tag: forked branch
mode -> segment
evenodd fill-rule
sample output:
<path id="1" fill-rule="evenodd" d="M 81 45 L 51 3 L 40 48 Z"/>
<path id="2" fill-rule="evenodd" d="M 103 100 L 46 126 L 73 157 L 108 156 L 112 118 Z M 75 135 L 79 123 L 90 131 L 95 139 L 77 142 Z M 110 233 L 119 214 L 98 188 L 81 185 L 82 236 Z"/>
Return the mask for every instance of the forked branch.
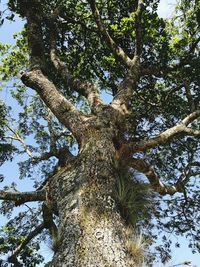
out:
<path id="1" fill-rule="evenodd" d="M 94 18 L 100 33 L 102 37 L 105 41 L 108 46 L 115 55 L 123 61 L 126 66 L 131 67 L 132 65 L 132 61 L 121 47 L 117 45 L 108 32 L 105 26 L 102 21 L 99 11 L 96 4 L 95 0 L 88 0 L 88 2 L 90 5 Z"/>
<path id="2" fill-rule="evenodd" d="M 159 145 L 162 145 L 166 143 L 172 139 L 179 134 L 182 134 L 196 136 L 200 136 L 200 130 L 188 127 L 188 125 L 194 121 L 196 119 L 200 117 L 200 110 L 196 110 L 196 111 L 190 114 L 186 117 L 178 124 L 173 127 L 172 127 L 161 133 L 155 137 L 147 140 L 143 140 L 139 142 L 132 143 L 132 147 L 130 150 L 130 142 L 128 146 L 124 146 L 124 151 L 131 153 L 135 153 L 141 151 L 145 151 L 148 149 L 155 147 Z"/>
<path id="3" fill-rule="evenodd" d="M 21 81 L 27 86 L 35 90 L 47 106 L 54 114 L 58 119 L 61 122 L 70 130 L 74 133 L 75 129 L 77 129 L 77 124 L 81 125 L 82 121 L 79 113 L 69 100 L 68 100 L 63 96 L 52 82 L 44 75 L 43 71 L 46 70 L 46 62 L 44 56 L 45 55 L 44 50 L 42 31 L 42 28 L 39 15 L 34 14 L 31 9 L 27 7 L 26 18 L 27 16 L 27 28 L 28 42 L 30 53 L 30 62 L 31 70 L 22 74 Z"/>
<path id="4" fill-rule="evenodd" d="M 137 159 L 133 158 L 130 162 L 130 166 L 142 173 L 146 176 L 149 181 L 152 188 L 157 192 L 162 195 L 170 194 L 171 195 L 176 194 L 174 193 L 179 192 L 179 189 L 175 186 L 168 186 L 162 183 L 156 173 L 155 170 L 144 161 L 141 159 Z"/>
<path id="5" fill-rule="evenodd" d="M 129 103 L 131 98 L 135 94 L 135 90 L 138 82 L 139 82 L 141 75 L 141 70 L 140 57 L 142 50 L 142 13 L 144 9 L 144 2 L 143 0 L 139 0 L 138 3 L 137 9 L 135 15 L 135 28 L 136 32 L 135 43 L 135 50 L 133 59 L 129 63 L 130 70 L 125 78 L 120 84 L 118 88 L 117 93 L 114 98 L 112 102 L 112 106 L 113 108 L 118 110 L 120 113 L 124 114 L 128 114 L 129 107 Z"/>
<path id="6" fill-rule="evenodd" d="M 157 192 L 162 195 L 168 195 L 166 194 L 172 195 L 178 192 L 180 193 L 184 192 L 185 188 L 185 186 L 189 180 L 191 176 L 195 175 L 195 173 L 191 172 L 191 168 L 192 164 L 190 161 L 184 170 L 178 178 L 174 185 L 167 185 L 160 181 L 160 179 L 154 169 L 142 159 L 140 159 L 132 158 L 129 163 L 129 166 L 133 167 L 133 168 L 142 173 L 146 176 L 149 181 L 152 188 Z"/>
<path id="7" fill-rule="evenodd" d="M 60 59 L 58 56 L 56 49 L 57 32 L 56 31 L 56 24 L 52 18 L 49 23 L 50 31 L 51 35 L 50 36 L 50 57 L 53 64 L 55 68 L 61 77 L 63 81 L 65 81 L 70 88 L 84 96 L 88 101 L 92 109 L 96 106 L 103 103 L 103 102 L 97 89 L 95 85 L 95 84 L 88 82 L 84 82 L 73 76 L 70 72 L 66 64 L 62 61 Z"/>

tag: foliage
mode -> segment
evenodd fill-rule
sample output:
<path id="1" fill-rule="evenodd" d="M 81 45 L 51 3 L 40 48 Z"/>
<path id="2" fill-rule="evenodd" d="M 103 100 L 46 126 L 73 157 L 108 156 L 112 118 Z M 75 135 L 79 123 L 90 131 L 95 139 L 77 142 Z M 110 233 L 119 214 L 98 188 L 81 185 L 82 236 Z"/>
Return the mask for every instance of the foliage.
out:
<path id="1" fill-rule="evenodd" d="M 169 21 L 157 15 L 158 0 L 145 1 L 146 9 L 142 17 L 142 44 L 141 63 L 143 68 L 149 72 L 154 68 L 163 70 L 153 75 L 143 75 L 130 102 L 131 110 L 130 115 L 127 119 L 127 126 L 123 133 L 125 139 L 130 139 L 136 142 L 153 137 L 178 123 L 190 113 L 198 108 L 200 103 L 199 84 L 200 53 L 198 45 L 200 22 L 200 1 L 180 1 L 176 8 L 176 15 Z M 27 23 L 20 33 L 15 34 L 15 45 L 0 44 L 1 66 L 0 64 L 1 89 L 9 88 L 9 94 L 19 106 L 19 112 L 13 116 L 12 109 L 1 100 L 0 105 L 0 165 L 13 159 L 13 155 L 19 158 L 18 164 L 21 178 L 32 179 L 36 188 L 41 185 L 57 164 L 56 153 L 60 148 L 69 148 L 72 153 L 77 153 L 78 142 L 69 130 L 56 118 L 38 95 L 23 85 L 19 78 L 22 72 L 29 68 L 30 49 L 27 40 Z M 193 166 L 189 163 L 198 161 L 200 147 L 197 138 L 179 135 L 171 141 L 137 154 L 138 158 L 144 158 L 149 165 L 153 166 L 162 182 L 172 185 L 184 173 L 188 181 L 182 195 L 178 193 L 172 196 L 161 198 L 157 195 L 152 195 L 152 191 L 146 188 L 144 179 L 135 179 L 132 170 L 119 174 L 119 179 L 117 185 L 117 197 L 121 214 L 128 223 L 139 228 L 141 232 L 156 238 L 155 230 L 160 231 L 174 232 L 178 235 L 186 235 L 193 252 L 199 251 L 199 187 L 196 182 L 199 175 L 199 165 Z M 8 1 L 9 15 L 2 11 L 0 22 L 4 26 L 5 19 L 14 21 L 16 14 L 25 20 L 27 5 L 31 6 L 32 10 L 41 26 L 44 45 L 43 50 L 47 65 L 45 74 L 53 81 L 66 98 L 72 102 L 79 110 L 87 114 L 91 111 L 86 99 L 81 94 L 76 92 L 62 79 L 54 68 L 49 55 L 51 28 L 49 23 L 52 12 L 58 7 L 61 11 L 55 21 L 58 53 L 61 60 L 67 63 L 70 72 L 82 81 L 93 82 L 103 94 L 105 90 L 115 98 L 117 87 L 126 75 L 128 69 L 107 44 L 103 42 L 87 1 L 41 1 L 13 0 Z M 133 0 L 120 1 L 116 0 L 108 1 L 98 0 L 97 2 L 105 27 L 116 43 L 132 58 L 134 52 L 136 32 L 135 28 L 137 1 Z M 17 246 L 25 235 L 31 231 L 32 226 L 29 221 L 36 227 L 39 223 L 36 216 L 31 217 L 30 212 L 24 212 L 11 219 L 1 231 L 2 235 L 0 247 L 2 255 L 6 255 L 14 241 Z M 39 241 L 45 239 L 45 234 L 41 234 L 36 244 L 32 242 L 19 258 L 25 266 L 34 266 L 43 261 L 42 256 L 33 252 L 39 250 Z M 163 234 L 163 246 L 157 248 L 161 255 L 163 262 L 170 258 L 170 243 Z M 10 215 L 14 207 L 14 202 L 3 201 L 0 213 Z M 36 158 L 40 155 L 50 151 L 56 152 L 52 157 L 41 161 Z M 200 129 L 199 118 L 192 123 L 192 129 Z M 175 64 L 180 65 L 172 71 L 167 71 Z M 19 222 L 23 224 L 24 232 L 21 232 Z M 34 214 L 38 215 L 41 208 L 37 207 L 39 211 L 33 210 Z"/>
<path id="2" fill-rule="evenodd" d="M 8 160 L 12 160 L 12 156 L 16 149 L 13 145 L 5 140 L 6 124 L 7 120 L 6 118 L 6 114 L 8 111 L 9 110 L 1 100 L 0 103 L 0 115 L 1 119 L 0 124 L 0 166 L 6 161 Z"/>

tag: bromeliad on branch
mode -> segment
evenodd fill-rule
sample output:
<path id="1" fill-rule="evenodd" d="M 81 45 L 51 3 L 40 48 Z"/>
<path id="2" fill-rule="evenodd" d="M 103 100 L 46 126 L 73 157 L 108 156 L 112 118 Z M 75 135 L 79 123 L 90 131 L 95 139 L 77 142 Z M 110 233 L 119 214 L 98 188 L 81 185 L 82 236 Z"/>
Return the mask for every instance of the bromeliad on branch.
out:
<path id="1" fill-rule="evenodd" d="M 167 21 L 158 15 L 158 1 L 130 0 L 46 1 L 8 0 L 11 21 L 15 13 L 25 20 L 25 29 L 16 38 L 16 44 L 10 47 L 0 44 L 2 59 L 1 71 L 2 77 L 14 98 L 21 107 L 17 117 L 13 119 L 6 104 L 0 105 L 0 164 L 19 156 L 24 155 L 19 163 L 20 177 L 34 180 L 34 191 L 17 190 L 16 184 L 0 189 L 1 213 L 10 215 L 11 210 L 20 205 L 25 211 L 11 219 L 1 231 L 2 239 L 2 255 L 9 254 L 8 261 L 15 266 L 35 266 L 43 261 L 42 256 L 36 253 L 40 248 L 40 241 L 46 241 L 50 236 L 54 253 L 50 266 L 87 267 L 97 266 L 134 267 L 144 264 L 151 266 L 153 256 L 149 257 L 146 252 L 149 245 L 141 240 L 146 239 L 153 243 L 156 229 L 185 234 L 192 240 L 190 246 L 197 250 L 198 231 L 195 227 L 198 223 L 198 208 L 199 142 L 200 129 L 199 122 L 199 30 L 198 16 L 199 4 L 194 0 L 186 5 L 184 0 L 177 7 L 179 16 Z M 164 263 L 170 256 L 169 242 L 163 234 L 164 245 L 157 248 Z M 5 174 L 3 183 L 8 182 Z M 21 74 L 21 81 L 15 79 Z M 26 202 L 33 202 L 27 206 Z"/>

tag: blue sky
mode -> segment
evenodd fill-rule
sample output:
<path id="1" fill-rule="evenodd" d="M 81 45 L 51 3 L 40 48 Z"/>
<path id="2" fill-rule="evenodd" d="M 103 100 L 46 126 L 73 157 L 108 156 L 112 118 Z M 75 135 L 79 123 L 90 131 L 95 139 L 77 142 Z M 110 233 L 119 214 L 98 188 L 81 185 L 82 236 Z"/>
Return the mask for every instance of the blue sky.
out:
<path id="1" fill-rule="evenodd" d="M 190 249 L 188 248 L 188 244 L 185 238 L 181 238 L 179 237 L 173 236 L 173 239 L 176 244 L 177 241 L 182 244 L 180 249 L 175 248 L 172 255 L 172 259 L 166 266 L 168 267 L 174 265 L 172 264 L 177 264 L 186 260 L 191 261 L 193 266 L 200 267 L 200 258 L 199 254 L 192 254 Z M 5 184 L 10 184 L 13 181 L 17 182 L 19 190 L 24 191 L 32 190 L 32 186 L 31 182 L 27 182 L 18 179 L 18 168 L 17 163 L 15 160 L 11 163 L 7 163 L 2 166 L 0 170 L 0 173 L 3 173 L 5 176 Z M 13 43 L 12 34 L 20 30 L 23 26 L 23 22 L 17 19 L 17 23 L 13 23 L 7 22 L 0 28 L 0 42 L 9 43 Z M 166 1 L 162 0 L 160 4 L 158 9 L 160 16 L 168 18 L 172 16 L 173 11 L 175 2 L 174 0 L 168 0 Z M 8 90 L 3 90 L 5 91 L 0 92 L 0 98 L 2 98 L 13 107 L 14 113 L 18 112 L 19 108 L 16 103 L 16 101 L 12 99 L 10 95 Z M 51 251 L 47 248 L 43 246 L 42 252 L 49 261 L 51 257 Z M 1 1 L 0 6 L 0 10 L 4 9 L 6 1 Z M 0 225 L 7 221 L 0 214 Z M 154 267 L 162 267 L 161 263 L 157 263 Z M 3 184 L 2 182 L 0 185 L 2 189 Z"/>

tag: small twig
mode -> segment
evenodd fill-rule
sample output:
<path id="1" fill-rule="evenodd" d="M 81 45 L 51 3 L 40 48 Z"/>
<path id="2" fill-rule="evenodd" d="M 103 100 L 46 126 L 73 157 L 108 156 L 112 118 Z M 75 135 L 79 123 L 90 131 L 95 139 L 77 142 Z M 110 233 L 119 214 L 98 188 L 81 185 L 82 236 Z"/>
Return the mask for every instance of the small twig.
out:
<path id="1" fill-rule="evenodd" d="M 30 158 L 33 158 L 32 152 L 30 150 L 24 140 L 17 131 L 12 129 L 9 125 L 6 125 L 9 130 L 15 135 L 13 136 L 8 136 L 7 138 L 15 140 L 20 142 L 26 152 Z"/>
<path id="2" fill-rule="evenodd" d="M 193 262 L 189 261 L 184 261 L 184 262 L 170 266 L 170 267 L 174 267 L 184 265 L 188 266 Z"/>

